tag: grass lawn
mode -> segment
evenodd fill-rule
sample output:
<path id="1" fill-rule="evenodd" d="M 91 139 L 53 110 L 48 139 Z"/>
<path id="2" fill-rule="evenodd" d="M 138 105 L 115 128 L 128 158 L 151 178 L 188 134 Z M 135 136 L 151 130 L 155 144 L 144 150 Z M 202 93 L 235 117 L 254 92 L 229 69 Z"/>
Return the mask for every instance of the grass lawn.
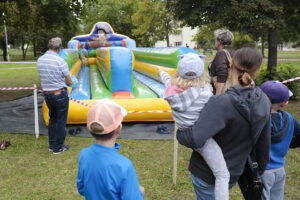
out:
<path id="1" fill-rule="evenodd" d="M 39 139 L 35 139 L 34 135 L 0 133 L 0 139 L 8 139 L 13 143 L 6 151 L 0 151 L 0 157 L 2 162 L 0 170 L 1 177 L 0 186 L 1 195 L 0 199 L 6 200 L 13 199 L 40 199 L 38 200 L 61 199 L 82 199 L 76 190 L 77 160 L 78 155 L 81 149 L 90 145 L 94 140 L 90 138 L 67 137 L 66 143 L 71 145 L 71 150 L 60 155 L 52 155 L 47 148 L 47 137 L 42 135 Z M 158 200 L 156 199 L 167 200 L 171 199 L 178 200 L 184 200 L 195 199 L 189 173 L 187 169 L 189 157 L 191 152 L 189 149 L 180 146 L 179 151 L 178 181 L 176 185 L 172 185 L 172 141 L 152 140 L 124 140 L 119 140 L 122 146 L 120 152 L 133 161 L 139 178 L 140 184 L 144 186 L 146 190 L 145 199 Z M 300 194 L 298 187 L 300 183 L 300 149 L 290 151 L 287 157 L 287 170 L 286 199 L 294 200 L 298 198 Z M 231 200 L 238 200 L 242 199 L 238 186 L 230 190 Z"/>
<path id="2" fill-rule="evenodd" d="M 300 51 L 278 51 L 278 58 L 295 58 L 300 59 Z M 264 52 L 266 53 L 267 56 L 268 51 Z"/>
<path id="3" fill-rule="evenodd" d="M 0 87 L 31 87 L 34 85 L 32 84 L 37 84 L 37 87 L 40 88 L 40 80 L 38 74 L 37 69 L 31 67 L 36 67 L 36 64 L 29 63 L 25 63 L 19 64 L 13 63 L 7 64 L 9 63 L 1 63 L 0 66 Z M 2 102 L 22 97 L 31 94 L 33 94 L 33 91 L 29 90 L 21 90 L 19 91 L 0 91 L 0 102 Z M 27 69 L 23 69 L 23 67 L 28 67 Z M 14 69 L 15 68 L 22 68 L 20 69 Z"/>
<path id="4" fill-rule="evenodd" d="M 277 58 L 280 59 L 300 59 L 300 52 L 299 50 L 297 51 L 278 51 Z M 212 54 L 208 53 L 206 55 L 208 60 L 209 60 L 213 59 L 216 53 L 216 49 L 215 51 L 214 49 Z M 266 49 L 264 54 L 265 58 L 267 58 L 268 54 L 268 52 Z M 203 53 L 203 51 L 200 51 L 200 53 Z M 261 50 L 260 51 L 261 53 Z"/>
<path id="5" fill-rule="evenodd" d="M 0 200 L 21 199 L 19 200 L 40 199 L 38 200 L 82 199 L 76 190 L 77 158 L 81 149 L 90 145 L 94 140 L 90 138 L 67 137 L 66 144 L 71 145 L 71 150 L 60 155 L 52 155 L 48 150 L 48 139 L 45 135 L 36 140 L 34 135 L 5 133 L 0 133 L 0 140 L 5 139 L 10 140 L 12 144 L 6 151 L 0 151 L 1 164 L 0 171 L 1 176 L 0 181 Z M 179 146 L 179 155 L 177 185 L 172 185 L 172 174 L 173 142 L 169 140 L 131 140 L 119 139 L 122 146 L 120 152 L 132 160 L 136 168 L 140 183 L 146 190 L 145 199 L 152 200 L 167 200 L 171 199 L 178 200 L 186 200 L 195 199 L 194 193 L 187 168 L 191 151 L 192 150 Z M 36 69 L 4 69 L 2 68 L 24 67 L 24 66 L 31 67 L 35 64 L 14 64 L 6 65 L 0 64 L 0 87 L 12 87 L 31 86 L 36 83 L 40 89 L 39 77 Z M 287 164 L 286 169 L 287 173 L 286 190 L 285 199 L 291 200 L 298 199 L 300 195 L 299 187 L 300 183 L 300 149 L 290 150 L 287 159 Z M 0 102 L 17 98 L 28 94 L 32 94 L 32 91 L 0 91 Z M 300 101 L 293 101 L 285 109 L 290 112 L 300 121 Z M 242 199 L 238 187 L 234 187 L 230 192 L 231 200 L 238 200 Z M 300 68 L 300 62 L 296 65 Z"/>
<path id="6" fill-rule="evenodd" d="M 22 53 L 21 49 L 9 49 L 10 62 L 11 61 L 21 61 L 23 60 Z M 34 58 L 33 51 L 30 50 L 32 49 L 28 49 L 26 56 L 26 60 L 24 61 L 33 61 L 37 59 L 35 56 Z M 0 52 L 0 61 L 3 61 L 3 53 L 1 49 Z"/>

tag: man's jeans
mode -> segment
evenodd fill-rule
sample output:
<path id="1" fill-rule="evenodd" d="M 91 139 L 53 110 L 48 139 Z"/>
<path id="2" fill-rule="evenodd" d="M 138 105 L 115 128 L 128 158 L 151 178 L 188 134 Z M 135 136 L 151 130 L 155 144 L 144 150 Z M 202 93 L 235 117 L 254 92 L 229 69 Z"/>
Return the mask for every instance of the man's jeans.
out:
<path id="1" fill-rule="evenodd" d="M 215 200 L 215 185 L 210 185 L 206 183 L 206 182 L 199 178 L 198 178 L 192 174 L 191 175 L 192 181 L 194 188 L 196 194 L 197 200 Z M 235 184 L 229 184 L 229 188 L 231 189 L 234 185 Z"/>
<path id="2" fill-rule="evenodd" d="M 48 128 L 49 148 L 55 151 L 57 151 L 62 148 L 63 145 L 65 140 L 66 134 L 66 124 L 68 112 L 69 100 L 67 90 L 66 90 L 57 95 L 53 94 L 45 94 L 45 100 L 47 105 L 49 109 L 49 116 L 50 118 Z"/>

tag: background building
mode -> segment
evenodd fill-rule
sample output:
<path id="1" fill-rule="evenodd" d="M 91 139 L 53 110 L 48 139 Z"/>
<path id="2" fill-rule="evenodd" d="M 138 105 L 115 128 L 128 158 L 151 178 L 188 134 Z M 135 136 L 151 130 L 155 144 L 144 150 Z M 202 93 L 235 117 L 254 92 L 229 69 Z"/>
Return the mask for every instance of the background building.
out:
<path id="1" fill-rule="evenodd" d="M 193 41 L 192 41 L 194 36 L 197 34 L 198 30 L 198 28 L 195 28 L 193 29 L 189 27 L 183 27 L 180 31 L 180 33 L 175 35 L 171 34 L 169 35 L 170 45 L 171 46 L 175 47 L 176 46 L 187 46 L 191 48 L 197 47 L 196 43 Z M 167 43 L 164 39 L 164 41 L 159 41 L 155 43 L 155 47 L 167 47 Z"/>

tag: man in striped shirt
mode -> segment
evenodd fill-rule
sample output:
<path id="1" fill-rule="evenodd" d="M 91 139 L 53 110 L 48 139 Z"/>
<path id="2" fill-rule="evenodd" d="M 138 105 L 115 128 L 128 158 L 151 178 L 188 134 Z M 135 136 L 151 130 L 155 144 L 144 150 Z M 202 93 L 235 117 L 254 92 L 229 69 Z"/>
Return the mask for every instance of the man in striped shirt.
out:
<path id="1" fill-rule="evenodd" d="M 66 124 L 68 112 L 69 102 L 68 94 L 67 89 L 67 85 L 71 85 L 72 83 L 68 66 L 64 59 L 58 56 L 58 54 L 62 47 L 62 42 L 60 38 L 56 37 L 49 40 L 48 51 L 37 60 L 37 66 L 41 81 L 41 84 L 45 98 L 46 103 L 49 109 L 49 123 L 48 128 L 49 146 L 49 150 L 53 152 L 53 154 L 59 154 L 69 149 L 70 147 L 64 144 L 65 139 L 66 135 Z"/>

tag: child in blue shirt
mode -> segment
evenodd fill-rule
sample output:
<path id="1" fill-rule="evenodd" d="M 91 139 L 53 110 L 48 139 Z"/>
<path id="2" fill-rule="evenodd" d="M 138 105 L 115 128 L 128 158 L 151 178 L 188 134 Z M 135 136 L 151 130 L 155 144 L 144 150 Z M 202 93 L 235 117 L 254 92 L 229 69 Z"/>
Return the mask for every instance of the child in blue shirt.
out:
<path id="1" fill-rule="evenodd" d="M 290 147 L 300 147 L 300 122 L 295 119 L 290 113 L 279 110 L 281 108 L 287 105 L 289 99 L 292 94 L 286 86 L 280 82 L 276 81 L 268 81 L 263 83 L 260 87 L 263 91 L 269 98 L 272 104 L 271 123 L 271 142 L 270 157 L 270 161 L 267 165 L 265 170 L 262 176 L 263 188 L 262 200 L 284 200 L 285 171 L 284 167 L 285 163 L 285 159 L 284 158 L 288 151 Z"/>
<path id="2" fill-rule="evenodd" d="M 77 188 L 79 193 L 87 200 L 143 200 L 144 188 L 139 185 L 135 169 L 131 161 L 124 156 L 118 153 L 120 146 L 116 141 L 121 133 L 122 126 L 121 122 L 126 114 L 126 110 L 110 100 L 106 99 L 105 100 L 97 101 L 89 111 L 87 119 L 87 128 L 96 140 L 96 142 L 89 147 L 82 150 L 79 156 L 78 167 Z"/>

